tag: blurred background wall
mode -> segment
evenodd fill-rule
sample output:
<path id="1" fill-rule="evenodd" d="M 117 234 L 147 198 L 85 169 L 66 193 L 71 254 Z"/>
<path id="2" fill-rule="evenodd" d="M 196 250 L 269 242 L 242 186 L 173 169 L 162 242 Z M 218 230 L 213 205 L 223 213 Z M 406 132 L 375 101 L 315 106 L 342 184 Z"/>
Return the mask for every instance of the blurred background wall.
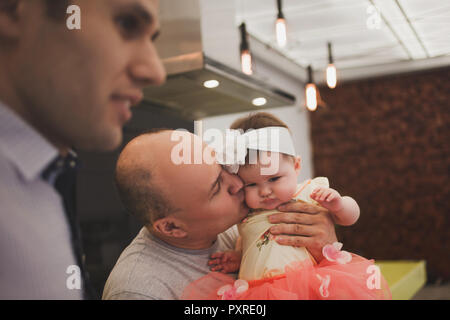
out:
<path id="1" fill-rule="evenodd" d="M 337 231 L 344 248 L 367 257 L 378 259 L 426 259 L 429 280 L 450 280 L 450 187 L 449 183 L 450 163 L 450 67 L 424 72 L 383 77 L 344 83 L 333 90 L 324 87 L 320 88 L 321 95 L 327 106 L 310 113 L 312 142 L 315 176 L 328 176 L 332 187 L 355 198 L 361 206 L 361 219 L 351 228 L 338 227 Z"/>

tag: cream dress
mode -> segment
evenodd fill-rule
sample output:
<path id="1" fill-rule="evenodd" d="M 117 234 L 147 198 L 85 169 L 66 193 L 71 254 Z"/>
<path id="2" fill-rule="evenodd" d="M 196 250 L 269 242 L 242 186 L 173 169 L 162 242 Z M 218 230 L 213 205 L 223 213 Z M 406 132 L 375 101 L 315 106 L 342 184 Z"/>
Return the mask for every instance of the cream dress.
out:
<path id="1" fill-rule="evenodd" d="M 268 221 L 268 216 L 278 212 L 277 210 L 261 210 L 251 214 L 238 225 L 239 231 L 242 238 L 242 244 L 243 254 L 238 278 L 246 280 L 254 280 L 270 278 L 284 274 L 285 266 L 290 263 L 296 261 L 302 261 L 307 259 L 311 259 L 315 265 L 314 259 L 304 247 L 296 247 L 279 245 L 273 238 L 269 231 L 270 227 L 274 225 Z M 293 195 L 293 200 L 315 204 L 319 204 L 310 198 L 312 191 L 319 187 L 329 187 L 328 179 L 324 177 L 318 177 L 311 180 L 308 180 L 298 185 L 297 192 Z"/>

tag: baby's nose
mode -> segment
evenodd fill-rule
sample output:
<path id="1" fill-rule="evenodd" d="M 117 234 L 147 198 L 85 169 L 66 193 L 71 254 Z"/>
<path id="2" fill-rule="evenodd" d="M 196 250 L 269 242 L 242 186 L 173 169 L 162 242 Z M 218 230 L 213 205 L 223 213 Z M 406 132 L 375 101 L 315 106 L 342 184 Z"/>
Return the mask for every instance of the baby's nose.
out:
<path id="1" fill-rule="evenodd" d="M 259 190 L 260 196 L 265 197 L 271 194 L 272 192 L 270 188 L 266 186 L 262 186 Z"/>

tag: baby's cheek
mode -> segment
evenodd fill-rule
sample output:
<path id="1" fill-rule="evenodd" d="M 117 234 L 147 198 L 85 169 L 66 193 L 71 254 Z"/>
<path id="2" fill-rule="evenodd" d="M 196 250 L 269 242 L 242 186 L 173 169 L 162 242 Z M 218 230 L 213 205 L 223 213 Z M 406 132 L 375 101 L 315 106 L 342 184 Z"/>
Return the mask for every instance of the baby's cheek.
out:
<path id="1" fill-rule="evenodd" d="M 288 183 L 290 184 L 285 184 L 280 187 L 280 193 L 279 198 L 284 201 L 288 201 L 292 198 L 295 193 L 297 188 L 297 184 L 296 184 Z"/>

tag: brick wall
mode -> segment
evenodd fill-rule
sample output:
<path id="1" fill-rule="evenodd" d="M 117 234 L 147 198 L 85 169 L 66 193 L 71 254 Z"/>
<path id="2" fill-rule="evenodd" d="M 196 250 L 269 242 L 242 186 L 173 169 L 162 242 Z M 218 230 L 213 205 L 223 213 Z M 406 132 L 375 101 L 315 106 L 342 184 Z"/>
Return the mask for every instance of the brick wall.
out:
<path id="1" fill-rule="evenodd" d="M 449 179 L 450 165 L 450 67 L 418 73 L 390 76 L 341 84 L 336 89 L 320 88 L 321 96 L 327 105 L 310 114 L 315 176 L 328 176 L 331 185 L 344 195 L 350 195 L 357 200 L 361 208 L 361 218 L 354 227 L 338 227 L 337 232 L 340 241 L 344 243 L 344 248 L 369 258 L 382 259 L 423 259 L 427 261 L 428 276 L 432 282 L 437 279 L 450 280 L 450 183 Z"/>

